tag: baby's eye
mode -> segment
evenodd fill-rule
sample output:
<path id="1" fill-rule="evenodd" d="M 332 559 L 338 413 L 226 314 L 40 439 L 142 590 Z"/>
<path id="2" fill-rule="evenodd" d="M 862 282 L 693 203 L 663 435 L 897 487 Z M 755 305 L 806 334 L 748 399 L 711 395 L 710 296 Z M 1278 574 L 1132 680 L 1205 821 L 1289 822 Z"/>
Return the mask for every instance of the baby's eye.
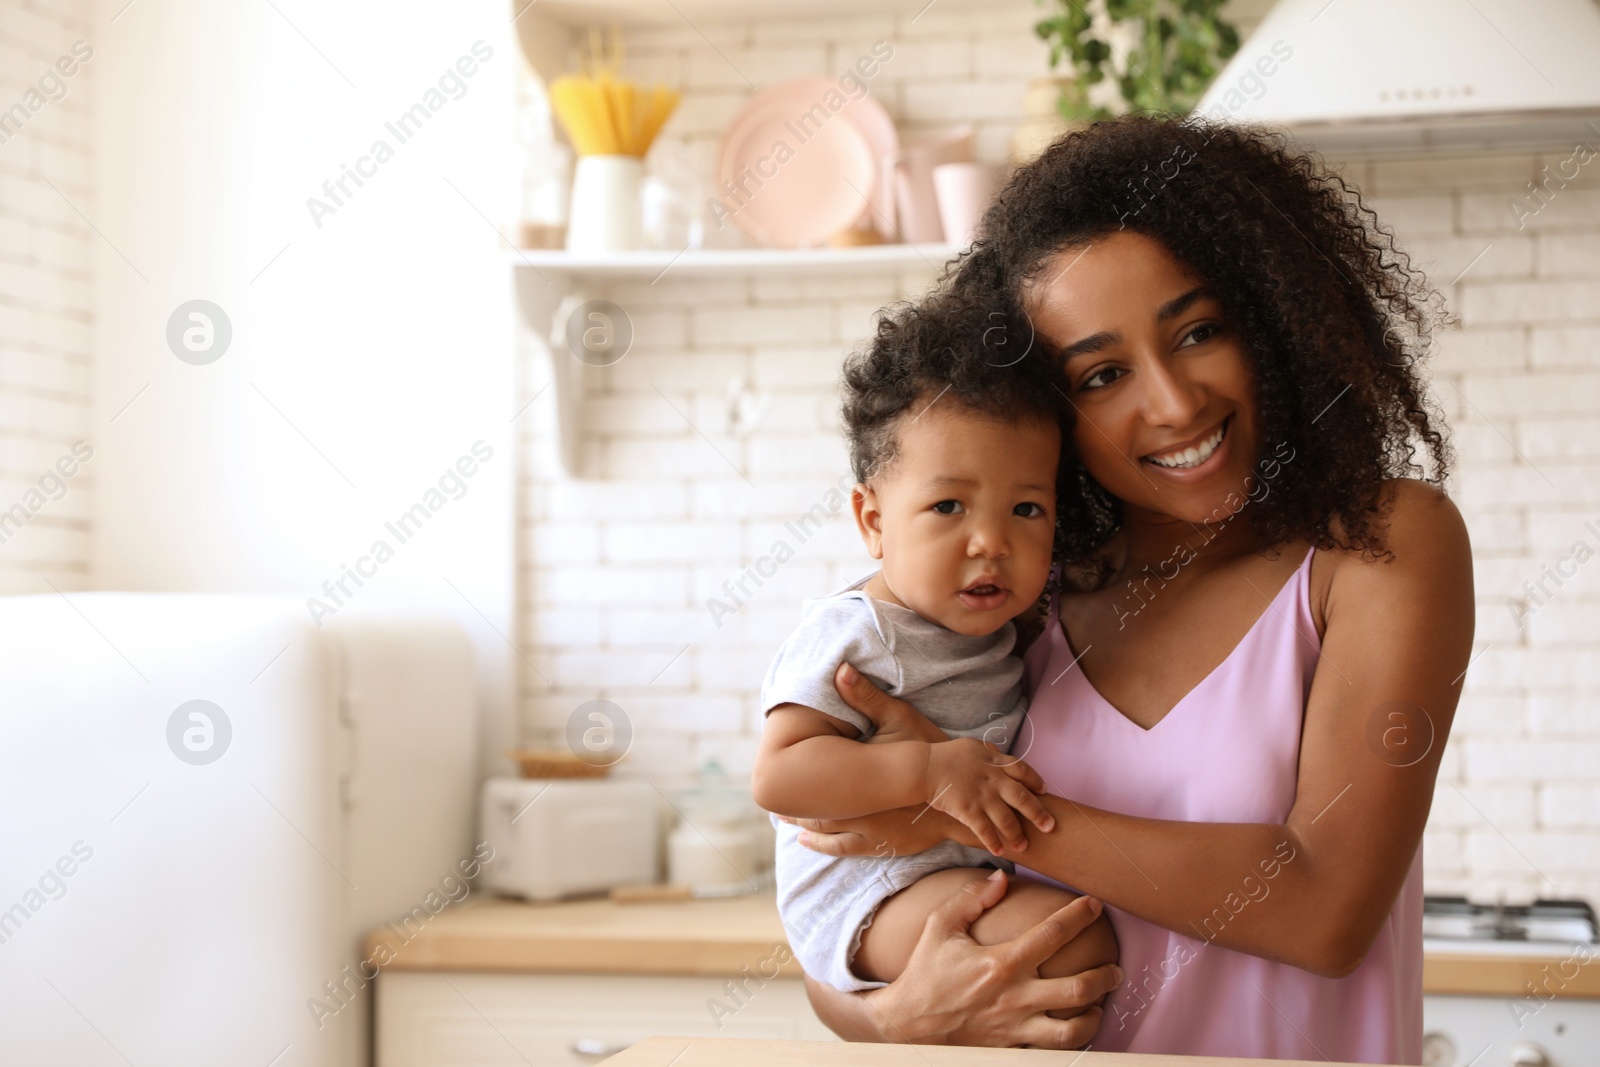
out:
<path id="1" fill-rule="evenodd" d="M 1014 514 L 1023 517 L 1031 518 L 1038 517 L 1042 517 L 1046 515 L 1045 509 L 1039 504 L 1032 502 L 1025 502 L 1014 507 Z"/>
<path id="2" fill-rule="evenodd" d="M 944 500 L 933 505 L 933 510 L 940 514 L 947 515 L 954 515 L 961 513 L 961 505 L 958 501 L 952 500 Z"/>

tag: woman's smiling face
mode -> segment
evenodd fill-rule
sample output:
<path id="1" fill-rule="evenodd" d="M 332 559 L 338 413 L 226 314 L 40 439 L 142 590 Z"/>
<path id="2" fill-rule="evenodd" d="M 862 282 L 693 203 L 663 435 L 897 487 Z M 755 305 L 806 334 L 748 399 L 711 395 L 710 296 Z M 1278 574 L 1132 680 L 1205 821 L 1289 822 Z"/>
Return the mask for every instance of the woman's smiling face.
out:
<path id="1" fill-rule="evenodd" d="M 1090 476 L 1123 502 L 1125 516 L 1140 510 L 1150 519 L 1173 518 L 1196 523 L 1228 515 L 1227 498 L 1244 493 L 1260 451 L 1252 374 L 1242 343 L 1202 281 L 1154 238 L 1131 231 L 1121 231 L 1055 255 L 1038 274 L 1025 297 L 1037 333 L 1063 354 L 1066 389 L 1076 412 L 1074 444 Z"/>

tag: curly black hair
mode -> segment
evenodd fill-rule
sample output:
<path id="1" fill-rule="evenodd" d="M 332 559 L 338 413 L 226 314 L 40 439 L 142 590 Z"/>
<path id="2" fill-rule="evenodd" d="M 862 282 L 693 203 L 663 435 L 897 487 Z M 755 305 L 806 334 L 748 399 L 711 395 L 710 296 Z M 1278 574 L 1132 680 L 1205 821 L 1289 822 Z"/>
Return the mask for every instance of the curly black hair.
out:
<path id="1" fill-rule="evenodd" d="M 1441 416 L 1427 403 L 1421 365 L 1434 328 L 1447 321 L 1439 298 L 1349 182 L 1280 135 L 1256 128 L 1197 120 L 1128 115 L 1069 134 L 1015 173 L 984 216 L 972 247 L 948 268 L 938 288 L 1025 317 L 1028 284 L 1056 253 L 1126 228 L 1154 238 L 1199 275 L 1227 313 L 1253 363 L 1264 449 L 1285 441 L 1294 449 L 1296 473 L 1247 510 L 1256 539 L 1264 549 L 1291 539 L 1355 550 L 1370 558 L 1387 557 L 1380 490 L 1386 478 L 1417 477 L 1442 485 L 1453 459 Z M 1088 564 L 1120 525 L 1120 506 L 1074 459 L 1064 453 L 1058 554 L 1067 563 Z"/>
<path id="2" fill-rule="evenodd" d="M 1030 346 L 1027 321 L 981 301 L 970 300 L 958 292 L 943 292 L 916 303 L 900 303 L 881 312 L 873 339 L 844 362 L 842 417 L 853 475 L 863 484 L 887 470 L 897 457 L 897 422 L 916 405 L 936 402 L 957 404 L 982 415 L 1011 423 L 1030 418 L 1053 421 L 1065 431 L 1065 394 L 1053 386 L 1061 380 L 1060 368 L 1047 354 Z"/>

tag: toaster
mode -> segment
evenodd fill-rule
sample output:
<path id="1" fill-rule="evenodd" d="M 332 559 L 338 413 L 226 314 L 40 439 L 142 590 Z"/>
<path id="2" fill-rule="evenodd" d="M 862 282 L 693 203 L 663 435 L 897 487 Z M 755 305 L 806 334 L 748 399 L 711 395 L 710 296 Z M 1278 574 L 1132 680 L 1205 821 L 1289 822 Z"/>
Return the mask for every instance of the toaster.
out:
<path id="1" fill-rule="evenodd" d="M 488 889 L 499 894 L 539 901 L 603 892 L 618 886 L 659 882 L 660 852 L 660 820 L 658 794 L 650 782 L 602 779 L 542 779 L 494 778 L 485 781 L 481 796 L 482 837 L 494 850 L 494 861 L 483 866 Z"/>

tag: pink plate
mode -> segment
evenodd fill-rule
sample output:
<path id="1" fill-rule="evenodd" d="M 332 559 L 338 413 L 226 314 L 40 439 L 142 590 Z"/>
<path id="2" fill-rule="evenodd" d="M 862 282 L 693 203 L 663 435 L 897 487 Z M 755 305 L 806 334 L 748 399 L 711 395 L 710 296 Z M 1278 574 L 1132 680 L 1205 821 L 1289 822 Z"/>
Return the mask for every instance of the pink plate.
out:
<path id="1" fill-rule="evenodd" d="M 852 101 L 833 78 L 796 79 L 768 88 L 749 101 L 728 127 L 719 152 L 712 222 L 723 226 L 730 220 L 761 244 L 774 247 L 815 247 L 825 245 L 834 234 L 857 225 L 892 229 L 881 179 L 882 159 L 898 147 L 892 120 L 869 94 Z"/>

